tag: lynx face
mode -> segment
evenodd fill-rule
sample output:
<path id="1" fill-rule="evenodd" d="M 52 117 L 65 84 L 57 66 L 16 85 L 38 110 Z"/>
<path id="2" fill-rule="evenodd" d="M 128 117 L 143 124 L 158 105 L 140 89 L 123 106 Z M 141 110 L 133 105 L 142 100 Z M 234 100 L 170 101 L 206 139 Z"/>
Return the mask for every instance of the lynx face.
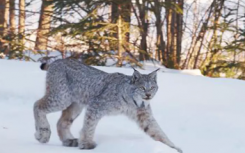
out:
<path id="1" fill-rule="evenodd" d="M 136 70 L 135 70 L 133 75 L 132 82 L 135 87 L 135 89 L 133 95 L 134 98 L 138 105 L 139 106 L 141 107 L 149 105 L 150 100 L 153 98 L 158 90 L 157 80 L 156 75 L 157 70 L 147 75 L 141 74 Z"/>

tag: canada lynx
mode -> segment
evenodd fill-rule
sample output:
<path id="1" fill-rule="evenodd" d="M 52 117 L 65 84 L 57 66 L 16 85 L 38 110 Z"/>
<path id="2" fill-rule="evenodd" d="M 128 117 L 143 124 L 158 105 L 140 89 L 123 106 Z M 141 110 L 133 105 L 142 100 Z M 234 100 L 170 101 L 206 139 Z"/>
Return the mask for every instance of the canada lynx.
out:
<path id="1" fill-rule="evenodd" d="M 35 136 L 38 141 L 42 143 L 48 142 L 51 134 L 50 127 L 46 115 L 51 112 L 62 111 L 62 115 L 57 124 L 58 135 L 64 146 L 77 146 L 81 149 L 93 149 L 96 145 L 93 139 L 96 126 L 101 118 L 107 115 L 123 114 L 135 121 L 143 131 L 155 140 L 159 141 L 180 152 L 183 152 L 171 142 L 160 128 L 153 116 L 151 110 L 149 103 L 156 93 L 158 89 L 156 76 L 157 74 L 157 70 L 147 75 L 140 74 L 136 69 L 131 77 L 120 73 L 107 73 L 83 64 L 79 61 L 72 59 L 65 59 L 63 60 L 58 60 L 49 65 L 44 63 L 41 68 L 44 68 L 48 70 L 46 80 L 46 92 L 44 96 L 34 104 L 34 112 L 36 131 Z M 79 136 L 79 140 L 74 138 L 70 131 L 71 124 L 81 112 L 85 106 L 86 110 L 83 127 Z"/>

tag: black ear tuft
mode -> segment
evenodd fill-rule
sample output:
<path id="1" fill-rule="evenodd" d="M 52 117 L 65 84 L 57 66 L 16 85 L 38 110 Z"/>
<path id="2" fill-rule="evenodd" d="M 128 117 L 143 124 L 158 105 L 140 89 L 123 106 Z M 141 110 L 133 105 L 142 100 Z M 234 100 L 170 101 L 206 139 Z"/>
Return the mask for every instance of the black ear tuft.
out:
<path id="1" fill-rule="evenodd" d="M 149 74 L 147 75 L 151 78 L 155 80 L 153 81 L 157 81 L 157 71 L 159 71 L 161 69 L 159 68 Z"/>
<path id="2" fill-rule="evenodd" d="M 141 77 L 141 73 L 140 75 L 139 71 L 137 71 L 137 70 L 133 68 L 134 69 L 134 73 L 133 73 L 131 82 L 134 83 Z"/>

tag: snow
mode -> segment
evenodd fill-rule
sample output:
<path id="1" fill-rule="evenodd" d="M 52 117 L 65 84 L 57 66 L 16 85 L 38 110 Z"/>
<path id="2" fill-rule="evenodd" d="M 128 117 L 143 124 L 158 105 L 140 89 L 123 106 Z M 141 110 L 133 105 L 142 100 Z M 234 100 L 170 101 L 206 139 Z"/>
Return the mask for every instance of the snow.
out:
<path id="1" fill-rule="evenodd" d="M 160 71 L 164 72 L 173 73 L 181 73 L 185 74 L 194 75 L 202 76 L 202 74 L 200 70 L 198 69 L 194 69 L 190 70 L 186 69 L 187 70 L 183 70 L 179 71 L 181 70 L 170 69 L 165 67 L 158 62 L 156 60 L 155 62 L 151 61 L 145 61 L 143 64 L 143 69 L 147 70 L 151 70 L 152 71 L 158 69 L 156 68 L 160 68 Z"/>
<path id="2" fill-rule="evenodd" d="M 244 120 L 245 112 L 245 104 L 244 100 L 245 82 L 240 80 L 219 78 L 210 78 L 198 75 L 188 75 L 176 70 L 176 73 L 167 71 L 163 72 L 158 72 L 159 91 L 152 101 L 152 107 L 154 115 L 160 126 L 173 142 L 182 149 L 184 153 L 245 153 L 245 124 Z M 52 134 L 49 143 L 45 144 L 41 144 L 34 139 L 34 122 L 32 110 L 33 103 L 38 99 L 42 97 L 44 93 L 45 72 L 39 69 L 40 63 L 0 60 L 0 144 L 0 153 L 39 153 L 43 152 L 48 153 L 76 153 L 80 152 L 87 153 L 152 153 L 177 153 L 176 151 L 159 142 L 154 141 L 142 132 L 135 123 L 122 116 L 116 116 L 106 117 L 102 119 L 97 128 L 95 136 L 95 140 L 98 145 L 94 150 L 80 150 L 76 148 L 63 147 L 57 136 L 56 129 L 56 123 L 61 113 L 59 112 L 48 115 L 48 119 L 51 125 Z M 96 67 L 102 70 L 109 72 L 119 72 L 131 75 L 133 70 L 128 68 L 102 67 Z M 77 137 L 82 126 L 84 113 L 73 123 L 72 132 Z M 149 70 L 139 70 L 143 73 L 149 73 Z"/>

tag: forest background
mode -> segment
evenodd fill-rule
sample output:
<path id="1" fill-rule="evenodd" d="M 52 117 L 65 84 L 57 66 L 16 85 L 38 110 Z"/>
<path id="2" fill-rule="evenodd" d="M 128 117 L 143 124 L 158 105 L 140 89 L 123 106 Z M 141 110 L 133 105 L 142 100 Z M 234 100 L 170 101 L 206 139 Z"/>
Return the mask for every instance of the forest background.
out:
<path id="1" fill-rule="evenodd" d="M 200 69 L 203 75 L 214 77 L 223 77 L 245 79 L 245 0 L 0 0 L 0 58 L 30 61 L 38 61 L 32 57 L 38 54 L 45 58 L 51 58 L 50 53 L 55 52 L 60 53 L 60 58 L 78 58 L 83 60 L 86 64 L 93 65 L 106 65 L 107 59 L 112 59 L 115 66 L 121 67 L 127 65 L 141 67 L 145 60 L 160 64 L 168 68 L 177 69 Z"/>

